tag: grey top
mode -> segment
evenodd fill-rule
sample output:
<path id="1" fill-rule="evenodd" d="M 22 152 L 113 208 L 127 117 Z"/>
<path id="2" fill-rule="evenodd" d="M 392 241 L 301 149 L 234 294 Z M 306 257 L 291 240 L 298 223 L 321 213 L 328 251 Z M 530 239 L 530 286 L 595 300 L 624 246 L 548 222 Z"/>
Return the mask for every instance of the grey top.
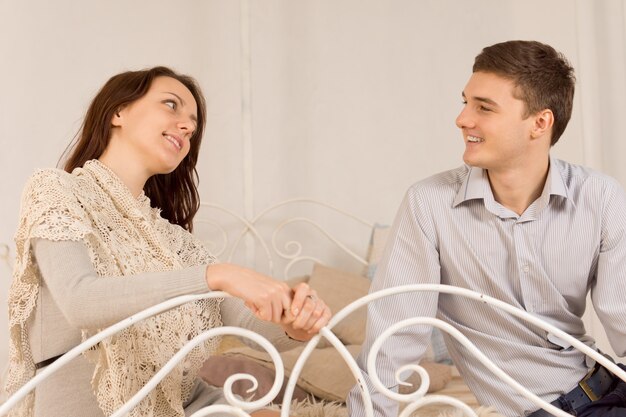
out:
<path id="1" fill-rule="evenodd" d="M 29 329 L 30 343 L 35 363 L 64 353 L 81 342 L 81 329 L 96 329 L 106 327 L 155 304 L 176 296 L 210 291 L 205 280 L 206 264 L 175 271 L 138 274 L 130 278 L 98 277 L 92 265 L 86 246 L 80 242 L 62 241 L 58 242 L 42 239 L 32 241 L 32 248 L 42 279 L 38 301 Z M 66 417 L 70 416 L 93 417 L 103 417 L 91 388 L 90 381 L 95 367 L 82 357 L 78 357 L 48 379 L 35 390 L 35 417 Z M 240 299 L 232 297 L 224 300 L 220 306 L 223 325 L 244 327 L 264 336 L 279 350 L 285 350 L 301 344 L 286 337 L 280 326 L 259 320 L 244 305 Z M 225 402 L 222 391 L 197 380 L 193 394 L 184 405 L 186 415 L 209 404 Z M 242 339 L 246 343 L 255 347 L 248 339 Z"/>
<path id="2" fill-rule="evenodd" d="M 153 305 L 174 297 L 187 294 L 198 294 L 210 291 L 205 280 L 206 265 L 195 266 L 175 271 L 142 273 L 132 277 L 106 278 L 98 277 L 92 265 L 86 246 L 80 242 L 64 241 L 56 242 L 38 238 L 32 245 L 37 265 L 43 278 L 37 306 L 29 332 L 31 347 L 35 363 L 64 353 L 81 342 L 81 329 L 95 329 L 107 327 L 127 317 Z M 223 326 L 237 326 L 249 329 L 265 336 L 281 351 L 299 345 L 284 335 L 284 331 L 277 325 L 257 319 L 239 298 L 230 297 L 220 303 Z"/>
<path id="3" fill-rule="evenodd" d="M 485 170 L 465 166 L 433 176 L 414 185 L 409 189 L 396 218 L 382 259 L 370 291 L 406 284 L 427 283 L 456 285 L 489 295 L 532 313 L 591 346 L 595 343 L 586 335 L 582 319 L 588 291 L 613 348 L 621 358 L 626 353 L 626 199 L 623 189 L 616 181 L 600 173 L 551 158 L 548 177 L 541 196 L 520 216 L 495 201 Z M 589 367 L 584 355 L 564 341 L 500 310 L 459 296 L 411 293 L 387 298 L 369 305 L 367 335 L 359 361 L 363 369 L 373 340 L 393 323 L 408 317 L 435 315 L 459 329 L 488 357 L 518 382 L 549 402 L 575 387 Z M 505 416 L 521 416 L 538 408 L 497 379 L 463 348 L 446 335 L 446 345 L 462 376 L 481 404 L 494 406 Z M 417 363 L 426 350 L 430 328 L 409 328 L 397 333 L 383 346 L 377 362 L 379 376 L 387 387 L 397 386 L 393 374 L 402 364 Z M 396 404 L 376 393 L 373 397 L 376 416 L 396 416 Z M 366 416 L 356 386 L 350 394 L 348 403 L 353 417 Z"/>

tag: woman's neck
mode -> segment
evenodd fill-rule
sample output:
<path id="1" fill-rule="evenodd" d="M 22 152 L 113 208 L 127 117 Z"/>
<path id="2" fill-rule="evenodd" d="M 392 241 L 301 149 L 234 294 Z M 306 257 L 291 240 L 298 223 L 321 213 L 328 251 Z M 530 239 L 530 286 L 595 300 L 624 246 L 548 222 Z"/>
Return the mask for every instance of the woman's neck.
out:
<path id="1" fill-rule="evenodd" d="M 142 172 L 142 171 L 138 164 L 134 163 L 119 155 L 115 155 L 107 148 L 98 159 L 103 164 L 116 174 L 120 179 L 128 188 L 134 197 L 139 197 L 143 191 L 145 184 L 149 177 L 147 173 Z"/>

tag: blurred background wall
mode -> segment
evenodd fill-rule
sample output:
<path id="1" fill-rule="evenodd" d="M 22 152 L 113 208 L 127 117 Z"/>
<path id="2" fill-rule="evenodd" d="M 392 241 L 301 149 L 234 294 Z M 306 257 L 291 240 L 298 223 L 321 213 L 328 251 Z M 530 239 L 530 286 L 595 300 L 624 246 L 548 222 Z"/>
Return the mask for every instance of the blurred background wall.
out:
<path id="1" fill-rule="evenodd" d="M 110 76 L 122 71 L 164 64 L 198 79 L 208 100 L 208 119 L 199 166 L 202 201 L 217 203 L 249 216 L 278 201 L 301 196 L 314 198 L 350 211 L 373 222 L 390 224 L 407 187 L 421 178 L 460 165 L 463 144 L 454 120 L 462 106 L 460 94 L 470 74 L 474 56 L 485 46 L 509 39 L 533 39 L 548 43 L 568 56 L 577 71 L 578 83 L 572 122 L 552 152 L 558 157 L 600 169 L 626 184 L 625 143 L 621 126 L 626 110 L 626 0 L 331 0 L 183 0 L 101 0 L 0 0 L 0 245 L 0 302 L 4 307 L 10 280 L 10 257 L 14 254 L 13 235 L 17 225 L 20 193 L 26 179 L 36 168 L 53 167 L 78 129 L 90 99 Z M 1 309 L 0 326 L 0 367 L 6 362 L 7 344 L 6 308 Z M 606 341 L 598 321 L 589 316 L 587 326 L 605 348 Z"/>

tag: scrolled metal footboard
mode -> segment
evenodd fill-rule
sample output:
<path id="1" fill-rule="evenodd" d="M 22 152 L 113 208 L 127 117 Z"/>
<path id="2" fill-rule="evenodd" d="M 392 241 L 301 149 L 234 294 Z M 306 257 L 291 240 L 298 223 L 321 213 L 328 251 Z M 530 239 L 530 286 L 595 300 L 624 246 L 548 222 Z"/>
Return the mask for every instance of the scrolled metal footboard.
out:
<path id="1" fill-rule="evenodd" d="M 337 313 L 315 338 L 311 340 L 298 359 L 289 379 L 284 399 L 281 417 L 288 417 L 290 403 L 297 380 L 303 367 L 312 351 L 319 342 L 321 337 L 325 337 L 338 351 L 351 370 L 361 391 L 367 416 L 374 417 L 370 394 L 365 388 L 364 378 L 356 362 L 332 332 L 334 326 L 355 310 L 383 297 L 410 292 L 436 292 L 466 297 L 501 309 L 514 316 L 543 329 L 570 343 L 574 347 L 598 362 L 621 379 L 626 382 L 626 372 L 603 355 L 565 332 L 527 312 L 490 296 L 463 288 L 445 285 L 425 284 L 417 284 L 390 288 L 372 293 L 353 302 Z M 447 333 L 474 355 L 498 378 L 538 406 L 558 417 L 570 417 L 572 416 L 538 397 L 513 379 L 476 348 L 472 342 L 454 327 L 444 321 L 430 317 L 414 317 L 396 323 L 380 335 L 373 344 L 367 360 L 367 368 L 370 379 L 378 391 L 390 398 L 407 404 L 399 417 L 405 417 L 422 407 L 435 403 L 445 404 L 458 408 L 468 417 L 477 417 L 476 413 L 467 405 L 452 397 L 437 395 L 426 395 L 429 383 L 428 373 L 416 364 L 407 364 L 396 371 L 397 383 L 402 384 L 399 375 L 406 370 L 412 370 L 419 373 L 422 381 L 420 387 L 412 394 L 399 394 L 388 389 L 383 385 L 378 377 L 376 367 L 376 359 L 379 349 L 387 338 L 402 328 L 419 324 L 431 325 Z"/>
<path id="2" fill-rule="evenodd" d="M 288 417 L 295 386 L 300 374 L 311 353 L 323 338 L 327 339 L 337 350 L 350 369 L 361 391 L 367 416 L 374 416 L 370 394 L 365 388 L 364 377 L 355 360 L 331 330 L 348 315 L 371 302 L 389 296 L 410 292 L 436 292 L 465 297 L 502 309 L 512 315 L 553 334 L 566 341 L 607 368 L 621 379 L 626 381 L 626 372 L 598 352 L 561 330 L 527 312 L 484 294 L 453 286 L 428 284 L 417 284 L 390 288 L 372 293 L 353 302 L 337 313 L 325 328 L 308 343 L 298 359 L 288 381 L 281 410 L 281 417 Z M 407 364 L 396 371 L 396 377 L 401 384 L 399 376 L 403 371 L 409 370 L 420 373 L 422 383 L 412 394 L 401 394 L 388 390 L 377 377 L 376 360 L 379 349 L 387 338 L 402 328 L 419 324 L 434 326 L 447 333 L 474 355 L 497 377 L 538 406 L 558 417 L 570 417 L 568 413 L 558 409 L 538 397 L 509 376 L 475 347 L 471 341 L 451 325 L 438 319 L 430 317 L 415 317 L 400 321 L 389 328 L 376 339 L 368 356 L 367 367 L 371 381 L 379 392 L 396 401 L 407 404 L 400 416 L 405 417 L 422 407 L 435 403 L 448 405 L 461 410 L 466 417 L 476 417 L 476 413 L 467 405 L 452 397 L 437 395 L 426 395 L 429 383 L 428 375 L 418 364 Z M 276 370 L 275 379 L 270 391 L 257 401 L 243 401 L 233 394 L 232 384 L 242 378 L 254 383 L 249 392 L 256 390 L 257 382 L 253 375 L 235 374 L 227 379 L 224 388 L 225 396 L 230 405 L 212 405 L 195 412 L 192 417 L 202 417 L 218 412 L 247 417 L 251 411 L 268 406 L 280 390 L 284 374 L 283 363 L 276 349 L 263 337 L 248 330 L 234 327 L 220 327 L 202 333 L 183 346 L 151 380 L 122 407 L 114 413 L 111 417 L 123 417 L 144 398 L 185 356 L 193 348 L 206 339 L 222 335 L 233 335 L 253 340 L 270 354 Z M 172 299 L 147 309 L 111 326 L 72 349 L 32 379 L 0 406 L 0 416 L 5 414 L 40 383 L 70 361 L 102 340 L 139 321 L 185 303 L 201 299 L 229 296 L 219 291 L 206 294 L 183 296 Z"/>
<path id="3" fill-rule="evenodd" d="M 252 410 L 261 408 L 269 404 L 276 396 L 280 390 L 284 375 L 284 369 L 281 358 L 274 346 L 265 338 L 249 330 L 230 326 L 225 326 L 205 331 L 185 344 L 136 394 L 110 417 L 123 417 L 142 400 L 195 346 L 210 338 L 225 335 L 233 335 L 250 339 L 265 349 L 270 355 L 276 367 L 275 379 L 271 389 L 261 398 L 255 401 L 242 401 L 235 396 L 232 391 L 232 385 L 237 381 L 244 379 L 251 381 L 253 385 L 251 392 L 255 390 L 258 383 L 254 376 L 245 374 L 235 374 L 227 378 L 224 388 L 225 397 L 231 406 L 218 405 L 206 408 L 193 415 L 197 417 L 214 413 L 218 411 L 231 413 L 240 416 L 248 415 L 244 410 Z M 117 323 L 103 330 L 67 352 L 25 384 L 5 401 L 0 407 L 0 416 L 4 416 L 42 382 L 82 353 L 88 350 L 103 340 L 121 331 L 142 320 L 189 302 L 210 298 L 222 298 L 231 296 L 222 292 L 212 292 L 204 294 L 179 296 L 148 308 Z"/>

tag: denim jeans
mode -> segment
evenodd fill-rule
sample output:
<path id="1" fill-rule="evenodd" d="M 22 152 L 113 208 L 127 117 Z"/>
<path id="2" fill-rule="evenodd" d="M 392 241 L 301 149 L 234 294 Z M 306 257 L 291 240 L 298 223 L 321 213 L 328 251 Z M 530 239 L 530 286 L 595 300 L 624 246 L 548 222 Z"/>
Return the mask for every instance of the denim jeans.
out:
<path id="1" fill-rule="evenodd" d="M 575 410 L 575 415 L 579 417 L 626 417 L 626 382 L 619 380 L 614 389 L 607 394 L 602 398 L 596 401 L 581 407 Z M 626 370 L 626 366 L 622 364 L 619 364 L 620 368 Z"/>

